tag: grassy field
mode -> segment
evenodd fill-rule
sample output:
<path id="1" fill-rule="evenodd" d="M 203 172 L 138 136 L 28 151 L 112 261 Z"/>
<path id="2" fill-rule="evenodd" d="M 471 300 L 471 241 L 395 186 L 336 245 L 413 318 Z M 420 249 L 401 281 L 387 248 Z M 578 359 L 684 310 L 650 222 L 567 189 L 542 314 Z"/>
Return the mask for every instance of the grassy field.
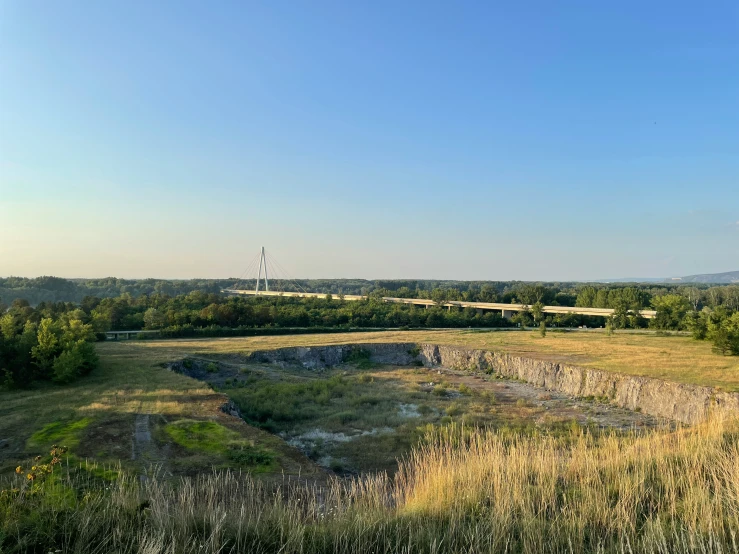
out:
<path id="1" fill-rule="evenodd" d="M 19 457 L 40 451 L 54 442 L 68 442 L 77 457 L 138 466 L 170 460 L 168 471 L 178 474 L 210 467 L 236 467 L 235 460 L 252 458 L 251 453 L 237 454 L 235 450 L 253 449 L 255 456 L 271 452 L 273 459 L 267 467 L 279 472 L 306 474 L 316 470 L 312 463 L 268 432 L 233 420 L 219 410 L 228 398 L 200 382 L 167 370 L 161 364 L 191 356 L 200 356 L 222 359 L 256 350 L 295 345 L 315 345 L 357 342 L 432 342 L 502 350 L 534 357 L 559 360 L 610 370 L 723 387 L 727 390 L 739 390 L 739 370 L 736 359 L 712 354 L 709 345 L 685 337 L 621 334 L 609 337 L 599 333 L 550 333 L 543 339 L 534 332 L 423 331 L 403 332 L 386 332 L 189 340 L 110 342 L 97 344 L 102 366 L 90 376 L 70 386 L 41 385 L 29 391 L 0 392 L 0 459 L 0 469 L 6 472 Z M 211 420 L 238 434 L 242 439 L 232 438 L 229 450 L 216 452 L 194 441 L 184 444 L 172 435 L 170 426 L 181 420 Z M 373 386 L 375 396 L 389 398 L 397 392 L 398 383 L 408 378 L 396 375 L 391 379 L 378 375 Z M 153 440 L 137 449 L 134 439 L 138 423 L 145 427 Z M 411 396 L 419 391 L 409 391 L 408 400 L 394 399 L 395 403 L 429 404 Z M 368 412 L 386 410 L 387 400 L 363 407 Z M 446 407 L 429 406 L 438 420 L 446 414 Z M 288 423 L 269 430 L 288 433 Z M 227 391 L 238 399 L 242 391 Z M 473 416 L 484 419 L 485 409 Z M 359 427 L 368 432 L 380 427 Z M 415 387 L 418 383 L 404 383 L 403 387 Z M 137 420 L 143 413 L 148 416 L 145 421 Z M 421 420 L 435 420 L 426 414 Z M 457 404 L 465 406 L 464 398 Z M 392 381 L 392 387 L 382 385 Z"/>
<path id="2" fill-rule="evenodd" d="M 733 422 L 712 422 L 689 429 L 648 428 L 632 433 L 582 433 L 583 426 L 633 425 L 597 402 L 557 398 L 520 383 L 459 372 L 376 366 L 363 359 L 323 372 L 308 372 L 272 364 L 244 363 L 244 353 L 285 346 L 377 342 L 426 342 L 484 348 L 633 374 L 739 389 L 736 360 L 711 354 L 710 345 L 685 338 L 648 335 L 550 332 L 544 339 L 533 332 L 432 331 L 100 343 L 101 368 L 70 386 L 40 385 L 32 390 L 0 392 L 0 523 L 0 553 L 11 552 L 275 552 L 738 552 L 733 531 L 739 527 L 739 432 Z M 48 477 L 31 482 L 11 471 L 20 460 L 47 453 L 53 444 L 68 445 L 70 457 Z M 188 358 L 214 364 L 214 388 L 166 368 L 164 364 Z M 250 424 L 221 411 L 229 396 Z M 315 461 L 344 477 L 338 481 Z M 89 458 L 103 465 L 83 464 Z"/>
<path id="3" fill-rule="evenodd" d="M 30 390 L 0 391 L 0 441 L 6 441 L 0 451 L 0 473 L 8 472 L 21 457 L 43 453 L 54 443 L 67 445 L 76 459 L 93 459 L 103 464 L 119 464 L 141 471 L 152 464 L 164 466 L 163 471 L 180 475 L 215 467 L 230 467 L 261 471 L 268 467 L 276 472 L 311 474 L 317 470 L 310 461 L 269 433 L 250 426 L 222 412 L 220 408 L 229 399 L 201 382 L 165 369 L 161 364 L 183 356 L 168 349 L 138 349 L 139 343 L 127 344 L 102 343 L 98 345 L 101 361 L 100 367 L 82 380 L 66 386 L 42 384 Z M 194 436 L 188 441 L 176 439 L 184 434 L 172 435 L 172 424 L 197 429 L 196 422 L 209 421 L 231 445 L 225 450 L 214 449 Z M 270 456 L 268 464 L 245 464 L 250 458 L 247 451 Z M 138 433 L 142 414 L 146 414 L 145 429 Z M 137 434 L 145 437 L 141 444 L 136 443 Z"/>
<path id="4" fill-rule="evenodd" d="M 405 331 L 287 336 L 139 342 L 102 345 L 101 352 L 125 352 L 128 347 L 132 357 L 148 356 L 175 359 L 185 354 L 242 354 L 257 350 L 283 347 L 374 342 L 425 342 L 504 351 L 534 358 L 558 361 L 615 372 L 652 377 L 679 382 L 719 387 L 727 391 L 739 391 L 739 357 L 720 356 L 712 352 L 710 342 L 694 340 L 684 336 L 658 336 L 654 334 L 618 332 L 609 337 L 601 332 L 550 332 L 542 339 L 537 331 L 500 331 L 450 330 L 446 331 Z"/>
<path id="5" fill-rule="evenodd" d="M 218 554 L 224 552 L 275 553 L 479 553 L 533 553 L 618 554 L 641 552 L 660 554 L 737 553 L 736 531 L 739 527 L 739 444 L 736 425 L 715 421 L 688 429 L 654 431 L 641 436 L 511 437 L 492 431 L 471 431 L 452 426 L 438 429 L 402 463 L 395 480 L 382 475 L 355 479 L 329 480 L 324 487 L 289 485 L 274 489 L 248 475 L 218 472 L 185 479 L 176 486 L 155 478 L 143 485 L 138 478 L 122 477 L 103 486 L 87 475 L 68 475 L 61 466 L 46 479 L 30 482 L 20 477 L 0 488 L 0 553 L 59 552 L 134 554 L 147 553 Z"/>
<path id="6" fill-rule="evenodd" d="M 729 391 L 739 390 L 739 359 L 712 354 L 709 344 L 686 337 L 619 333 L 609 337 L 597 332 L 551 332 L 543 339 L 534 331 L 487 332 L 464 330 L 460 331 L 409 331 L 189 340 L 110 342 L 97 344 L 102 366 L 90 376 L 70 386 L 41 385 L 29 391 L 0 392 L 0 467 L 6 471 L 19 456 L 47 447 L 49 442 L 64 440 L 75 445 L 76 454 L 107 462 L 156 462 L 166 458 L 179 460 L 178 466 L 170 469 L 175 473 L 211 464 L 229 468 L 229 452 L 221 456 L 186 447 L 174 440 L 166 427 L 179 420 L 213 420 L 240 434 L 257 449 L 264 448 L 275 453 L 272 467 L 291 472 L 306 472 L 303 461 L 270 434 L 249 425 L 236 424 L 218 409 L 227 400 L 225 396 L 190 378 L 166 370 L 161 364 L 189 356 L 201 356 L 222 359 L 256 350 L 298 345 L 317 345 L 366 342 L 428 342 L 499 350 L 532 357 L 560 361 L 613 371 L 661 378 L 681 382 L 716 386 Z M 144 448 L 139 460 L 130 460 L 137 455 L 132 440 L 137 414 L 149 414 L 148 427 L 154 439 L 152 448 Z"/>

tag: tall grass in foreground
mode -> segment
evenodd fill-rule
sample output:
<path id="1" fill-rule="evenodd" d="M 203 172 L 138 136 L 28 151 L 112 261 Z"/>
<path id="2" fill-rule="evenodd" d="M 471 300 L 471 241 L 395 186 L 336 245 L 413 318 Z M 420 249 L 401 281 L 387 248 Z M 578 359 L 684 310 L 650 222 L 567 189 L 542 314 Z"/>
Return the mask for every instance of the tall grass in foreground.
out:
<path id="1" fill-rule="evenodd" d="M 124 477 L 105 488 L 90 478 L 61 475 L 33 493 L 28 485 L 0 497 L 0 552 L 11 552 L 142 553 L 280 552 L 285 553 L 606 552 L 711 553 L 739 552 L 736 534 L 739 529 L 739 426 L 732 422 L 715 421 L 693 428 L 626 436 L 552 438 L 540 437 L 506 438 L 490 432 L 442 428 L 402 463 L 394 480 L 381 475 L 348 481 L 335 480 L 325 487 L 288 484 L 276 488 L 230 472 L 214 473 L 172 484 L 152 478 L 142 483 L 138 478 Z"/>

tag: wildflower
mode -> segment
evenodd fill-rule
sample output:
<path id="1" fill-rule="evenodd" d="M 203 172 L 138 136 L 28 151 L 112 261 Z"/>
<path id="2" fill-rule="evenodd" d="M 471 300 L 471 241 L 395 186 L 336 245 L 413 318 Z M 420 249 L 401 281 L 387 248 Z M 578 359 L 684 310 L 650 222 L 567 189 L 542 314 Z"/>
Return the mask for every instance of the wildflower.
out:
<path id="1" fill-rule="evenodd" d="M 17 473 L 15 474 L 19 474 L 23 473 L 22 467 L 20 466 L 18 466 L 15 471 Z"/>
<path id="2" fill-rule="evenodd" d="M 35 461 L 37 462 L 41 460 L 43 458 L 40 456 L 36 456 L 34 460 Z"/>
<path id="3" fill-rule="evenodd" d="M 29 481 L 33 481 L 35 478 L 36 477 L 35 474 L 31 473 L 30 472 L 27 476 L 27 478 Z"/>

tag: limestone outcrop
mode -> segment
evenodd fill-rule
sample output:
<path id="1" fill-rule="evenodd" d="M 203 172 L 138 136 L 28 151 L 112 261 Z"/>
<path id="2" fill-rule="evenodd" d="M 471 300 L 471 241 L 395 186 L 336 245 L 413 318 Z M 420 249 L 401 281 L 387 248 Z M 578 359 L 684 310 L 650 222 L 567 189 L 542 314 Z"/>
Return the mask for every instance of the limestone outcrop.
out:
<path id="1" fill-rule="evenodd" d="M 367 344 L 297 347 L 254 352 L 247 358 L 251 361 L 265 363 L 299 364 L 310 370 L 322 369 L 342 363 L 358 352 L 377 363 L 399 365 L 421 363 L 426 366 L 494 373 L 502 377 L 522 380 L 541 388 L 565 393 L 574 397 L 597 397 L 629 409 L 642 411 L 651 415 L 691 424 L 701 421 L 711 412 L 732 416 L 739 415 L 739 394 L 719 391 L 711 387 L 677 383 L 651 378 L 616 373 L 564 363 L 520 356 L 486 350 L 431 344 L 397 343 L 384 344 L 368 343 Z"/>

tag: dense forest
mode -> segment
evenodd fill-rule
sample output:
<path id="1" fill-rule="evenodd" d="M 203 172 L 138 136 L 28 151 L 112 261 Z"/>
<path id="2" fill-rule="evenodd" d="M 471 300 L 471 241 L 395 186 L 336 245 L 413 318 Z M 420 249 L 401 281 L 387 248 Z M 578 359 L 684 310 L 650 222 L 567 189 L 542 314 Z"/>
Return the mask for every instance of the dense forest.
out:
<path id="1" fill-rule="evenodd" d="M 374 293 L 386 296 L 496 302 L 512 302 L 519 301 L 532 304 L 539 300 L 545 304 L 575 305 L 579 294 L 585 289 L 595 291 L 590 298 L 580 300 L 585 305 L 609 308 L 614 299 L 608 297 L 613 290 L 630 289 L 639 290 L 641 307 L 647 307 L 651 298 L 672 292 L 689 296 L 691 301 L 710 306 L 720 305 L 725 300 L 739 302 L 739 285 L 715 286 L 704 284 L 642 283 L 540 283 L 535 285 L 514 281 L 382 280 L 344 279 L 298 279 L 293 281 L 275 280 L 270 282 L 272 290 L 291 292 L 312 292 L 337 296 L 341 294 L 366 295 Z M 0 299 L 9 302 L 16 299 L 25 299 L 33 306 L 43 302 L 80 302 L 86 297 L 113 298 L 128 294 L 134 298 L 144 295 L 161 295 L 174 296 L 197 292 L 218 294 L 223 289 L 231 288 L 250 289 L 255 288 L 255 280 L 242 280 L 231 278 L 218 280 L 206 279 L 177 280 L 143 279 L 130 280 L 113 278 L 95 279 L 67 279 L 46 276 L 35 278 L 8 277 L 0 279 Z M 533 293 L 532 285 L 538 287 Z"/>

